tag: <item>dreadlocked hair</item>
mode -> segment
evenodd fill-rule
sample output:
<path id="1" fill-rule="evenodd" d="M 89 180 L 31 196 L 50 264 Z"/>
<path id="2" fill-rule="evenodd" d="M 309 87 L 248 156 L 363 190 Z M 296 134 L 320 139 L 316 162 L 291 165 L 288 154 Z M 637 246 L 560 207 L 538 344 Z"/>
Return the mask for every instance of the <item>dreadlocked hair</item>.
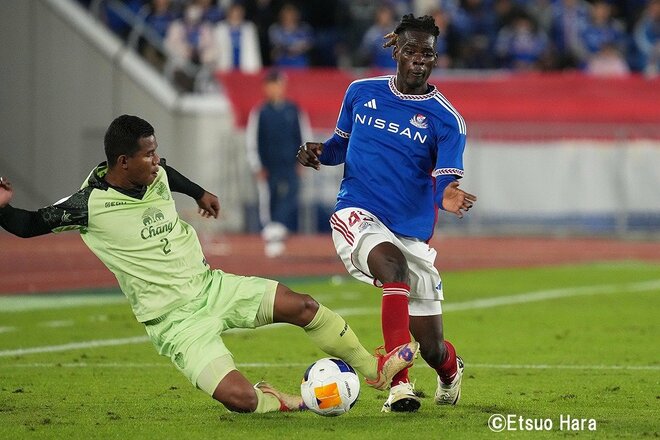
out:
<path id="1" fill-rule="evenodd" d="M 387 41 L 382 45 L 385 48 L 395 45 L 398 39 L 398 37 L 402 32 L 409 31 L 419 31 L 427 33 L 436 37 L 439 35 L 439 29 L 436 25 L 432 16 L 427 15 L 417 18 L 412 14 L 408 14 L 403 16 L 399 24 L 395 29 L 395 30 L 387 34 L 383 38 Z"/>

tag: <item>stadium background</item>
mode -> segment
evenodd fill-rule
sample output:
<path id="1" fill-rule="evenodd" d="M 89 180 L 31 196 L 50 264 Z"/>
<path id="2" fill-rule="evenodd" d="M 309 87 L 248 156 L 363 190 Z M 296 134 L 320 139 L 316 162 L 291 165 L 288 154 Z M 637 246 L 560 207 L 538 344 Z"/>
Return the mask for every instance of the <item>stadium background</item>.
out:
<path id="1" fill-rule="evenodd" d="M 166 358 L 157 356 L 111 274 L 72 232 L 23 240 L 0 230 L 0 439 L 96 438 L 363 439 L 378 433 L 379 438 L 493 438 L 488 419 L 496 413 L 556 419 L 561 413 L 598 420 L 597 433 L 579 432 L 592 438 L 658 438 L 658 327 L 657 318 L 660 257 L 660 101 L 658 81 L 635 75 L 619 79 L 589 78 L 577 73 L 437 72 L 432 80 L 463 113 L 469 126 L 465 186 L 481 197 L 478 204 L 462 222 L 442 214 L 433 243 L 439 254 L 437 262 L 447 289 L 445 327 L 468 363 L 462 403 L 454 408 L 436 408 L 431 401 L 435 386 L 434 372 L 419 361 L 413 371 L 426 401 L 411 423 L 378 412 L 386 395 L 363 386 L 359 404 L 346 416 L 322 419 L 310 413 L 251 415 L 230 414 L 190 385 Z M 369 348 L 381 344 L 379 291 L 365 284 L 348 280 L 326 233 L 324 217 L 333 202 L 341 170 L 330 168 L 306 175 L 301 234 L 292 238 L 284 257 L 265 259 L 252 212 L 255 196 L 244 153 L 242 121 L 256 94 L 260 76 L 210 76 L 225 92 L 216 94 L 182 94 L 73 0 L 4 0 L 0 2 L 0 134 L 0 173 L 16 183 L 15 206 L 36 209 L 71 193 L 102 158 L 102 136 L 110 120 L 121 113 L 139 114 L 155 124 L 162 154 L 179 169 L 220 196 L 224 215 L 218 222 L 198 219 L 192 201 L 182 196 L 177 205 L 198 230 L 210 265 L 235 273 L 267 275 L 309 294 L 343 315 Z M 266 379 L 293 393 L 307 364 L 323 355 L 298 328 L 274 325 L 265 329 L 223 335 L 243 372 L 252 380 Z M 291 92 L 311 113 L 318 139 L 330 134 L 344 87 L 352 79 L 370 72 L 329 70 L 291 72 Z M 562 432 L 556 430 L 518 437 L 566 437 L 578 432 Z"/>
<path id="2" fill-rule="evenodd" d="M 102 160 L 102 137 L 108 122 L 121 113 L 137 114 L 154 123 L 162 157 L 220 197 L 224 214 L 219 222 L 198 221 L 193 203 L 184 197 L 178 201 L 184 217 L 198 228 L 213 263 L 230 271 L 271 275 L 312 275 L 341 273 L 327 234 L 327 214 L 331 211 L 342 169 L 305 170 L 301 208 L 301 235 L 293 240 L 288 256 L 277 262 L 262 258 L 254 207 L 256 195 L 244 152 L 244 125 L 248 109 L 259 100 L 261 74 L 212 75 L 219 92 L 201 94 L 182 93 L 76 2 L 67 0 L 1 1 L 0 55 L 3 59 L 0 118 L 0 170 L 15 182 L 15 205 L 32 209 L 52 203 L 77 188 L 92 167 Z M 660 259 L 658 240 L 660 232 L 660 82 L 637 74 L 622 78 L 594 78 L 578 73 L 442 72 L 431 79 L 464 115 L 469 129 L 464 187 L 480 197 L 478 205 L 462 222 L 441 213 L 434 243 L 440 248 L 441 270 L 482 266 L 618 258 Z M 24 243 L 2 232 L 0 254 L 2 258 L 0 292 L 34 291 L 115 284 L 75 236 L 49 237 Z M 331 133 L 344 89 L 354 79 L 374 72 L 323 68 L 289 72 L 290 95 L 310 113 L 316 139 L 323 140 Z M 464 237 L 469 237 L 470 246 L 450 253 Z M 96 276 L 84 271 L 89 264 Z"/>

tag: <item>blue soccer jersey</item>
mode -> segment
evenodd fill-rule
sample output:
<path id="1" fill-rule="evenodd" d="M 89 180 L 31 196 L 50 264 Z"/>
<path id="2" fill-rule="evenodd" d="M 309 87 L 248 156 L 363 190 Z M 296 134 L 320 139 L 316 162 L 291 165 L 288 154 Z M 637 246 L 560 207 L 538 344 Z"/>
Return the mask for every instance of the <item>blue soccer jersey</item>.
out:
<path id="1" fill-rule="evenodd" d="M 394 76 L 384 76 L 354 81 L 346 91 L 333 137 L 324 143 L 324 150 L 319 159 L 324 166 L 346 163 L 336 205 L 337 210 L 349 207 L 363 208 L 377 216 L 390 230 L 399 235 L 427 240 L 432 236 L 437 214 L 437 206 L 441 206 L 442 191 L 449 181 L 463 176 L 463 153 L 466 141 L 466 125 L 459 113 L 433 85 L 425 95 L 405 95 L 396 90 Z"/>

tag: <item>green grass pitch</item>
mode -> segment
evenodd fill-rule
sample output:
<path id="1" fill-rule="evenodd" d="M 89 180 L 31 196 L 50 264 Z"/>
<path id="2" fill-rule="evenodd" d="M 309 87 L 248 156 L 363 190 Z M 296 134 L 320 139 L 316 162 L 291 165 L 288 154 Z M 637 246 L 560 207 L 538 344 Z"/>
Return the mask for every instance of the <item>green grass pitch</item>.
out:
<path id="1" fill-rule="evenodd" d="M 445 332 L 466 362 L 462 401 L 455 407 L 436 407 L 431 400 L 436 386 L 433 371 L 419 358 L 410 373 L 423 397 L 422 409 L 416 414 L 389 414 L 379 413 L 387 394 L 370 389 L 363 382 L 358 403 L 348 414 L 332 419 L 309 413 L 250 415 L 231 413 L 191 386 L 167 359 L 158 356 L 118 291 L 0 298 L 0 439 L 325 439 L 558 438 L 657 438 L 660 434 L 660 265 L 626 262 L 528 269 L 453 272 L 442 274 L 445 291 Z M 283 391 L 296 392 L 306 365 L 325 355 L 314 347 L 299 328 L 279 325 L 264 329 L 228 333 L 224 338 L 240 369 L 254 382 L 265 378 Z M 295 290 L 312 294 L 321 302 L 342 314 L 370 350 L 381 343 L 378 289 L 345 278 L 284 281 Z M 509 416 L 516 431 L 492 432 L 487 423 L 494 414 Z M 567 417 L 588 419 L 579 432 L 574 421 L 566 424 Z M 552 428 L 530 432 L 529 426 L 547 426 Z M 596 431 L 589 431 L 589 419 L 594 419 Z"/>

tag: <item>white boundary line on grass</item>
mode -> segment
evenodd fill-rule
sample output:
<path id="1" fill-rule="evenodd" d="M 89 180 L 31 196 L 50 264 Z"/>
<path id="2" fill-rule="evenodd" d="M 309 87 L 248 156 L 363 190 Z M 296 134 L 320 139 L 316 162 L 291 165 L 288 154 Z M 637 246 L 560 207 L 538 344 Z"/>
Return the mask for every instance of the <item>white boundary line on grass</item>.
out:
<path id="1" fill-rule="evenodd" d="M 115 339 L 94 340 L 78 342 L 59 345 L 44 346 L 0 351 L 0 357 L 6 357 L 19 356 L 31 354 L 58 352 L 90 348 L 136 344 L 143 343 L 149 341 L 148 336 L 138 336 L 134 337 Z"/>
<path id="2" fill-rule="evenodd" d="M 481 309 L 507 305 L 528 303 L 560 298 L 621 292 L 642 292 L 660 288 L 660 279 L 641 282 L 595 286 L 588 286 L 572 288 L 546 290 L 463 302 L 444 305 L 444 311 L 456 311 Z M 116 339 L 94 340 L 58 345 L 35 347 L 0 351 L 0 357 L 21 356 L 31 354 L 56 352 L 99 347 L 124 345 L 141 343 L 149 341 L 146 335 L 126 338 Z M 335 309 L 341 316 L 349 316 L 381 313 L 378 308 L 356 308 L 354 309 Z"/>
<path id="3" fill-rule="evenodd" d="M 660 371 L 660 365 L 574 365 L 530 364 L 502 364 L 480 363 L 466 363 L 467 368 L 486 369 L 514 369 L 518 370 L 533 369 L 589 370 L 624 370 L 647 371 Z M 67 363 L 24 363 L 1 365 L 0 369 L 5 368 L 116 368 L 152 368 L 163 367 L 170 368 L 171 364 L 166 362 L 158 363 L 98 363 L 76 362 L 71 362 Z M 237 367 L 242 368 L 305 368 L 309 364 L 301 363 L 236 363 Z M 416 364 L 412 367 L 425 367 L 425 364 Z"/>
<path id="4" fill-rule="evenodd" d="M 606 294 L 620 292 L 626 292 L 635 293 L 648 291 L 656 289 L 660 289 L 660 279 L 634 283 L 587 286 L 573 288 L 555 289 L 532 292 L 506 296 L 501 296 L 457 303 L 451 303 L 442 306 L 445 311 L 457 311 L 490 308 L 505 305 L 520 304 L 562 298 L 589 295 Z"/>

